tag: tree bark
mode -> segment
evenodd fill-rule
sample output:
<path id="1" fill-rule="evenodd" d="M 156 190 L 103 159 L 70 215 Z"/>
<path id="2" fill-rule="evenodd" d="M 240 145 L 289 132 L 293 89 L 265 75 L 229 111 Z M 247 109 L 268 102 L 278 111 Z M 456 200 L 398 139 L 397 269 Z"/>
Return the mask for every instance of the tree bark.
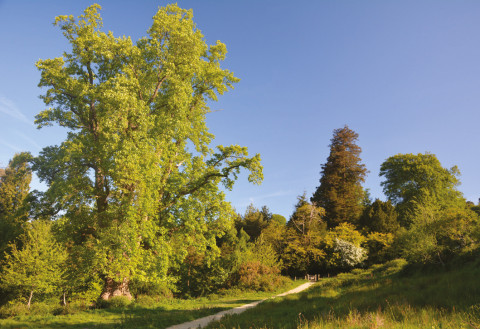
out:
<path id="1" fill-rule="evenodd" d="M 30 309 L 32 297 L 33 297 L 33 289 L 30 293 L 30 294 L 27 305 L 28 307 L 28 309 Z"/>
<path id="2" fill-rule="evenodd" d="M 105 279 L 105 284 L 104 289 L 101 295 L 101 299 L 106 300 L 108 300 L 113 297 L 118 296 L 125 296 L 129 299 L 131 300 L 132 296 L 129 290 L 129 280 L 125 277 L 122 282 L 117 282 L 110 278 Z"/>

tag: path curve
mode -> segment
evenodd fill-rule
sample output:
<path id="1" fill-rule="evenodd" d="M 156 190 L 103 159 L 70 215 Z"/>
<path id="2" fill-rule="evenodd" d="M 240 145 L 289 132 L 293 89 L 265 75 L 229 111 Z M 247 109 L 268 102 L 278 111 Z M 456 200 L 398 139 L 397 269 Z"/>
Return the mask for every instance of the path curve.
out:
<path id="1" fill-rule="evenodd" d="M 180 324 L 175 325 L 167 328 L 168 329 L 193 329 L 202 328 L 206 326 L 211 322 L 219 320 L 225 315 L 238 314 L 243 312 L 248 309 L 252 308 L 256 306 L 267 299 L 257 301 L 247 304 L 231 309 L 222 311 L 218 313 L 188 322 Z M 293 289 L 278 295 L 272 298 L 284 296 L 291 294 L 297 293 L 307 289 L 314 283 L 312 282 L 307 282 Z"/>

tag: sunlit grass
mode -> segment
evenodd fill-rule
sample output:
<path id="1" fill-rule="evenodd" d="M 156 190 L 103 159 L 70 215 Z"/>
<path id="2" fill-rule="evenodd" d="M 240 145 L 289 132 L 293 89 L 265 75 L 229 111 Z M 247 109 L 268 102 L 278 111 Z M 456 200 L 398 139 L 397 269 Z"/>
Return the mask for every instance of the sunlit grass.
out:
<path id="1" fill-rule="evenodd" d="M 76 328 L 80 329 L 93 328 L 105 329 L 120 328 L 132 328 L 136 329 L 151 328 L 165 328 L 172 325 L 189 321 L 258 300 L 270 297 L 291 289 L 306 281 L 290 282 L 285 286 L 273 292 L 246 292 L 238 290 L 231 290 L 222 295 L 215 295 L 192 299 L 163 299 L 153 304 L 140 306 L 134 303 L 125 308 L 117 309 L 94 309 L 66 315 L 28 315 L 0 320 L 0 328 L 10 329 L 29 328 L 37 328 L 41 329 L 52 328 Z"/>
<path id="2" fill-rule="evenodd" d="M 477 263 L 447 270 L 440 268 L 428 271 L 411 271 L 407 273 L 403 270 L 406 264 L 401 259 L 382 266 L 376 266 L 367 270 L 356 270 L 352 273 L 342 274 L 334 278 L 326 278 L 306 292 L 293 296 L 288 296 L 267 301 L 261 304 L 256 308 L 239 315 L 229 316 L 218 322 L 213 324 L 208 328 L 299 328 L 303 329 L 344 328 L 452 328 L 480 328 L 480 267 Z"/>

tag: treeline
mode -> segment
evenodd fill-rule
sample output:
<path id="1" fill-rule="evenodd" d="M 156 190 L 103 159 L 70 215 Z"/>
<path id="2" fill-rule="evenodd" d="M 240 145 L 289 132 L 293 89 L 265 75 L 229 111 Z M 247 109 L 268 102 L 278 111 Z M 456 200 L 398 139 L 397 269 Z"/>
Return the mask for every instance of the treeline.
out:
<path id="1" fill-rule="evenodd" d="M 283 273 L 292 276 L 301 276 L 307 273 L 319 273 L 323 275 L 332 275 L 355 268 L 384 263 L 395 258 L 404 258 L 411 263 L 444 266 L 453 259 L 461 255 L 474 255 L 479 250 L 480 236 L 480 206 L 465 200 L 457 188 L 460 183 L 458 177 L 460 173 L 457 167 L 445 169 L 434 154 L 398 154 L 385 160 L 380 169 L 380 176 L 384 178 L 381 184 L 387 200 L 372 200 L 368 191 L 362 187 L 367 171 L 360 158 L 361 149 L 356 143 L 359 135 L 346 126 L 334 131 L 330 146 L 330 153 L 326 163 L 322 165 L 320 184 L 310 199 L 305 194 L 299 197 L 293 213 L 285 225 L 268 224 L 268 211 L 249 208 L 237 225 L 259 241 L 266 243 L 274 248 Z"/>
<path id="2" fill-rule="evenodd" d="M 206 127 L 207 104 L 231 88 L 238 80 L 230 71 L 220 68 L 227 52 L 224 44 L 207 45 L 192 19 L 192 12 L 171 5 L 158 11 L 146 36 L 135 43 L 130 39 L 101 31 L 100 5 L 92 5 L 80 17 L 60 16 L 55 20 L 72 47 L 63 57 L 36 62 L 41 74 L 42 99 L 48 108 L 37 115 L 35 121 L 39 128 L 56 124 L 68 130 L 67 138 L 58 145 L 45 147 L 36 158 L 28 153 L 16 154 L 0 176 L 0 303 L 16 302 L 28 305 L 42 300 L 93 305 L 117 298 L 130 299 L 141 295 L 198 296 L 230 289 L 270 290 L 288 280 L 285 276 L 302 276 L 306 273 L 332 274 L 402 256 L 411 262 L 447 264 L 454 257 L 477 250 L 480 236 L 479 207 L 466 202 L 458 190 L 458 168 L 445 169 L 433 154 L 401 154 L 390 157 L 382 164 L 380 172 L 387 201 L 372 200 L 362 187 L 367 171 L 360 158 L 361 149 L 356 143 L 358 135 L 347 127 L 335 130 L 330 146 L 330 154 L 321 171 L 320 184 L 312 197 L 300 196 L 293 213 L 288 220 L 264 207 L 258 210 L 251 205 L 243 215 L 236 214 L 219 185 L 231 190 L 240 171 L 249 170 L 248 181 L 259 184 L 263 177 L 259 154 L 249 158 L 246 148 L 237 145 L 210 147 L 213 136 Z M 33 172 L 48 186 L 46 191 L 29 191 Z"/>
<path id="3" fill-rule="evenodd" d="M 356 143 L 358 135 L 346 126 L 335 131 L 330 146 L 330 154 L 321 171 L 320 185 L 309 200 L 305 194 L 299 197 L 293 213 L 288 220 L 280 215 L 271 213 L 267 206 L 257 209 L 251 204 L 243 215 L 237 214 L 228 221 L 209 247 L 196 242 L 200 237 L 193 235 L 181 237 L 193 241 L 180 253 L 173 253 L 175 258 L 166 271 L 167 280 L 157 281 L 133 278 L 110 294 L 116 296 L 163 295 L 196 296 L 217 293 L 223 289 L 235 288 L 271 291 L 288 280 L 281 274 L 292 277 L 313 273 L 329 275 L 402 257 L 412 263 L 444 265 L 457 256 L 477 252 L 480 240 L 480 207 L 465 200 L 457 189 L 459 172 L 457 168 L 445 169 L 433 154 L 398 154 L 387 159 L 381 166 L 380 175 L 384 177 L 382 184 L 387 201 L 371 200 L 368 191 L 361 187 L 367 172 L 359 157 L 361 150 Z M 0 223 L 2 260 L 1 279 L 3 302 L 14 299 L 30 305 L 34 295 L 38 301 L 54 297 L 65 304 L 72 300 L 89 306 L 109 291 L 109 284 L 99 267 L 89 267 L 87 263 L 99 255 L 98 246 L 79 243 L 86 237 L 72 235 L 65 214 L 54 220 L 45 214 L 53 211 L 42 203 L 37 191 L 29 192 L 33 164 L 37 161 L 26 152 L 15 156 L 2 174 L 0 188 Z"/>

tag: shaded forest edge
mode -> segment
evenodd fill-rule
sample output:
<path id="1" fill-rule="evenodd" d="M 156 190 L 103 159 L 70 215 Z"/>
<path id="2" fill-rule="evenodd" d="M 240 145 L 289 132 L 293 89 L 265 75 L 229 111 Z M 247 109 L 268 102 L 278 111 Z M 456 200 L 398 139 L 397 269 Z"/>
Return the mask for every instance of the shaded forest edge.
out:
<path id="1" fill-rule="evenodd" d="M 480 206 L 466 200 L 458 190 L 460 170 L 456 167 L 444 168 L 434 154 L 397 154 L 386 159 L 379 169 L 386 200 L 372 200 L 363 185 L 368 171 L 361 159 L 357 133 L 347 126 L 333 130 L 328 159 L 321 166 L 319 186 L 311 197 L 300 195 L 289 220 L 265 207 L 258 209 L 251 205 L 244 214 L 237 214 L 221 189 L 232 189 L 240 171 L 247 171 L 249 183 L 259 184 L 263 178 L 260 155 L 249 156 L 247 148 L 236 145 L 211 147 L 213 136 L 206 127 L 207 104 L 231 89 L 239 81 L 230 70 L 221 68 L 227 47 L 220 42 L 208 46 L 194 23 L 192 11 L 172 5 L 159 9 L 145 38 L 137 41 L 103 32 L 99 5 L 92 5 L 81 16 L 58 16 L 55 21 L 72 47 L 61 58 L 38 60 L 37 66 L 41 73 L 42 99 L 48 108 L 36 116 L 36 124 L 41 128 L 56 124 L 68 130 L 67 138 L 59 145 L 45 147 L 37 157 L 25 152 L 14 155 L 7 168 L 0 172 L 0 299 L 2 316 L 7 317 L 34 312 L 36 304 L 45 305 L 44 314 L 60 314 L 90 309 L 115 309 L 140 301 L 176 300 L 202 296 L 215 296 L 229 291 L 248 292 L 270 292 L 292 284 L 291 279 L 310 273 L 324 277 L 367 268 L 401 258 L 412 266 L 435 267 L 442 271 L 478 253 L 480 242 Z M 33 172 L 48 186 L 46 191 L 29 190 Z"/>

